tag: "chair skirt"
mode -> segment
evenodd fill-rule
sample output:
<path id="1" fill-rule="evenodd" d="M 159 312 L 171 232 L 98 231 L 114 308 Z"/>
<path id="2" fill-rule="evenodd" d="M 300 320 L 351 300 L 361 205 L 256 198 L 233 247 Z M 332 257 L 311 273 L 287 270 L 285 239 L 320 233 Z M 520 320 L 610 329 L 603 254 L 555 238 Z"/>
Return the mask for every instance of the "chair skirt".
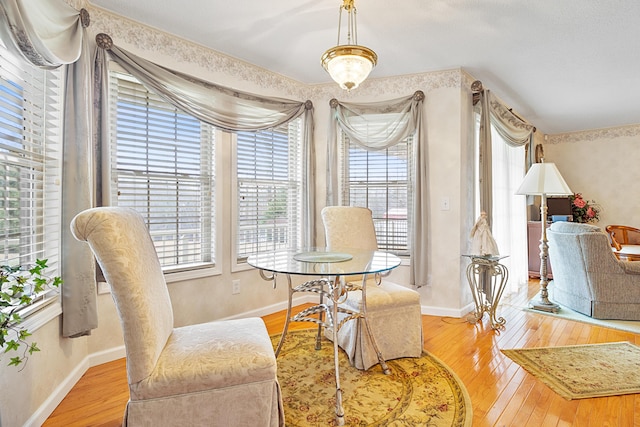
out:
<path id="1" fill-rule="evenodd" d="M 420 357 L 423 349 L 422 322 L 419 292 L 390 282 L 384 282 L 380 285 L 370 284 L 366 287 L 367 303 L 367 318 L 376 343 L 384 359 L 389 360 L 407 357 Z M 347 354 L 352 365 L 359 369 L 365 370 L 378 363 L 377 355 L 363 319 L 355 319 L 345 323 L 338 332 L 338 344 Z M 355 311 L 362 311 L 362 295 L 360 291 L 350 292 L 347 300 L 340 306 Z M 332 339 L 332 330 L 325 330 L 325 337 Z M 346 316 L 339 313 L 339 318 Z"/>

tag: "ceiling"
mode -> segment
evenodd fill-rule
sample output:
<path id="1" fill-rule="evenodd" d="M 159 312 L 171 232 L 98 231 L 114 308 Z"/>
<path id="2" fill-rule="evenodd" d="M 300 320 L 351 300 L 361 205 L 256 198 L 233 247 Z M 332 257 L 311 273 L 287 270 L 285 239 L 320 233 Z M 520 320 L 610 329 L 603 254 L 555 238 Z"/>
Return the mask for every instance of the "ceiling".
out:
<path id="1" fill-rule="evenodd" d="M 380 59 L 370 78 L 462 68 L 543 132 L 551 134 L 620 126 L 640 123 L 640 5 L 637 0 L 424 0 L 356 0 L 359 43 L 374 50 Z M 91 0 L 91 4 L 308 84 L 324 83 L 332 81 L 320 65 L 320 57 L 325 50 L 337 44 L 338 13 L 342 0 L 182 0 L 178 1 L 138 0 Z"/>

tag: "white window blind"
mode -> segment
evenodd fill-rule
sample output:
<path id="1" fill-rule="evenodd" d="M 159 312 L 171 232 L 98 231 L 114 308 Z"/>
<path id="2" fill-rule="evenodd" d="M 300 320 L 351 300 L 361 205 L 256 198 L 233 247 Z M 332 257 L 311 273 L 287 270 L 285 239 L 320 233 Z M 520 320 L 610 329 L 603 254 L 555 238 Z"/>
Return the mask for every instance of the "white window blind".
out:
<path id="1" fill-rule="evenodd" d="M 144 216 L 163 268 L 175 270 L 215 265 L 215 228 L 214 157 L 215 129 L 178 110 L 147 89 L 134 78 L 120 72 L 111 72 L 111 106 L 115 108 L 112 135 L 112 198 L 118 205 L 134 208 Z"/>
<path id="2" fill-rule="evenodd" d="M 237 137 L 237 230 L 237 262 L 244 262 L 250 254 L 261 251 L 298 247 L 301 243 L 301 196 L 302 186 L 301 119 L 296 120 L 272 130 L 253 132 L 238 132 Z"/>
<path id="3" fill-rule="evenodd" d="M 341 204 L 346 205 L 368 207 L 372 212 L 379 248 L 400 255 L 409 255 L 410 242 L 409 237 L 409 220 L 411 216 L 412 196 L 413 162 L 411 157 L 413 136 L 385 150 L 369 151 L 354 143 L 343 132 L 340 157 Z M 375 122 L 368 121 L 367 126 L 375 126 Z"/>
<path id="4" fill-rule="evenodd" d="M 61 91 L 59 70 L 48 71 L 39 69 L 14 56 L 0 43 L 0 232 L 1 264 L 6 265 L 32 267 L 37 259 L 48 260 L 45 276 L 59 276 L 59 251 L 61 235 L 61 191 L 59 183 L 61 176 Z M 58 289 L 52 289 L 33 299 L 32 307 L 26 309 L 24 315 L 54 298 L 58 294 Z"/>

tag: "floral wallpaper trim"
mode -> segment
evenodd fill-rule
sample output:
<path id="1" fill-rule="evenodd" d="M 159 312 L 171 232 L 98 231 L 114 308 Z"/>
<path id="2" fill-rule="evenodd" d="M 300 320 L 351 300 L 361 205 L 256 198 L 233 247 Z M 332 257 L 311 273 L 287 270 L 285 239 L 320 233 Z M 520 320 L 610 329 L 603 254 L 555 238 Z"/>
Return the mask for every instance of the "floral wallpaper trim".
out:
<path id="1" fill-rule="evenodd" d="M 546 143 L 553 144 L 579 142 L 601 140 L 608 140 L 623 137 L 636 137 L 640 136 L 640 124 L 632 125 L 611 128 L 588 130 L 561 134 L 549 135 Z"/>

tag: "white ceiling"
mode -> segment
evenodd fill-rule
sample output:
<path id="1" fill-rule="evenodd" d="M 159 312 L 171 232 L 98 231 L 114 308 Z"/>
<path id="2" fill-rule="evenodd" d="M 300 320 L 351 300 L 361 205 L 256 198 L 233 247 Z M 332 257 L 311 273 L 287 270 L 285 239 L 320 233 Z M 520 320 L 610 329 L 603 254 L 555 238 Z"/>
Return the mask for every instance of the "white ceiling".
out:
<path id="1" fill-rule="evenodd" d="M 398 0 L 356 0 L 358 22 L 358 42 L 376 51 L 379 58 L 378 65 L 371 73 L 372 78 L 450 69 L 461 67 L 501 98 L 543 132 L 552 134 L 640 123 L 640 0 Z M 164 0 L 91 0 L 92 4 L 305 83 L 313 84 L 332 81 L 319 64 L 322 53 L 337 42 L 338 13 L 342 0 Z"/>

